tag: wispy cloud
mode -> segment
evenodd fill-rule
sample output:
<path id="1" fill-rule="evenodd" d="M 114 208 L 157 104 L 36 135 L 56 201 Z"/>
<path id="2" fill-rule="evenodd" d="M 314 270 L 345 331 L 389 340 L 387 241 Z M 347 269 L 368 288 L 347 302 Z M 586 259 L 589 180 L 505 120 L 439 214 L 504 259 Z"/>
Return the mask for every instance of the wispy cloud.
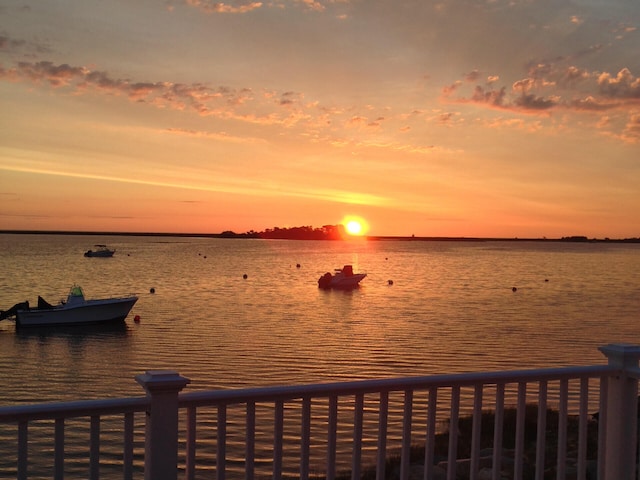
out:
<path id="1" fill-rule="evenodd" d="M 248 1 L 219 2 L 211 0 L 175 0 L 170 4 L 170 8 L 175 8 L 174 4 L 180 4 L 188 7 L 195 8 L 207 14 L 246 14 L 263 8 L 278 9 L 283 9 L 293 7 L 301 7 L 307 10 L 319 12 L 323 12 L 331 5 L 341 3 L 348 3 L 350 0 L 272 0 L 264 2 Z"/>
<path id="2" fill-rule="evenodd" d="M 253 144 L 267 143 L 264 139 L 256 138 L 249 138 L 246 136 L 236 136 L 223 132 L 211 132 L 199 130 L 200 131 L 178 128 L 171 128 L 164 130 L 168 133 L 181 136 L 210 139 L 212 140 L 232 143 Z"/>
<path id="3" fill-rule="evenodd" d="M 236 2 L 232 5 L 227 3 L 208 0 L 184 0 L 185 5 L 196 8 L 206 13 L 247 13 L 260 8 L 263 6 L 263 2 Z"/>

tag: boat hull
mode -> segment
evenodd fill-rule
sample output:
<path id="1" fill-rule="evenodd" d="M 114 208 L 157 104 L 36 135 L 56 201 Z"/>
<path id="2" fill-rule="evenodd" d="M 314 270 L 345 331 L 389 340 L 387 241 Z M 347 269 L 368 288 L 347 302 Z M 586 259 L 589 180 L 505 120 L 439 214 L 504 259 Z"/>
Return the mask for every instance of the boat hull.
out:
<path id="1" fill-rule="evenodd" d="M 106 258 L 111 257 L 114 255 L 114 251 L 86 251 L 84 255 L 85 257 L 96 258 Z"/>
<path id="2" fill-rule="evenodd" d="M 355 288 L 359 286 L 360 281 L 366 277 L 366 274 L 354 274 L 350 276 L 334 276 L 329 284 L 329 288 L 338 289 L 346 289 Z"/>
<path id="3" fill-rule="evenodd" d="M 136 302 L 138 298 L 134 297 L 100 300 L 89 300 L 70 305 L 62 305 L 44 309 L 18 310 L 16 314 L 16 327 L 25 327 L 65 326 L 102 324 L 123 322 Z"/>
<path id="4" fill-rule="evenodd" d="M 343 268 L 345 269 L 337 269 L 334 275 L 328 272 L 318 279 L 318 285 L 320 289 L 354 289 L 359 287 L 360 281 L 366 277 L 366 273 L 353 274 L 351 268 Z"/>

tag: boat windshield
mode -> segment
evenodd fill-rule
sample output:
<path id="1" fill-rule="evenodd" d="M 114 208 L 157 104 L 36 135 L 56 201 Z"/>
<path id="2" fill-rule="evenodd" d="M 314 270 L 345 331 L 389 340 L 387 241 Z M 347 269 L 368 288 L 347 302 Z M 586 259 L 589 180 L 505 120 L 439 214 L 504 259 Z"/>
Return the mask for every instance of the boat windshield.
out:
<path id="1" fill-rule="evenodd" d="M 83 298 L 84 297 L 83 292 L 81 287 L 77 285 L 73 285 L 75 286 L 72 286 L 69 294 L 69 297 L 79 297 Z"/>

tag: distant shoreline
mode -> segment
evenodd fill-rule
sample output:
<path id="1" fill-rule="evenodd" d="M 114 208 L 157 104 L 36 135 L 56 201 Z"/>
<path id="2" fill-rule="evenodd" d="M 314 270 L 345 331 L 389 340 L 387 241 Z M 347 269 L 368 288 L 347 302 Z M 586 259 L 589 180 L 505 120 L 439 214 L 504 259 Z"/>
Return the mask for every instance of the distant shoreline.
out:
<path id="1" fill-rule="evenodd" d="M 469 242 L 508 241 L 523 242 L 544 242 L 607 243 L 640 243 L 640 238 L 613 239 L 609 238 L 589 238 L 585 236 L 572 236 L 556 238 L 487 237 L 413 236 L 363 236 L 362 238 L 372 241 L 436 241 Z M 58 231 L 36 230 L 0 230 L 0 234 L 33 235 L 73 235 L 96 236 L 131 236 L 146 237 L 219 238 L 254 239 L 263 240 L 257 234 L 225 232 L 221 233 L 180 233 L 146 232 L 121 232 L 99 231 Z M 327 241 L 340 241 L 333 239 L 327 239 Z M 281 238 L 282 241 L 289 238 Z"/>

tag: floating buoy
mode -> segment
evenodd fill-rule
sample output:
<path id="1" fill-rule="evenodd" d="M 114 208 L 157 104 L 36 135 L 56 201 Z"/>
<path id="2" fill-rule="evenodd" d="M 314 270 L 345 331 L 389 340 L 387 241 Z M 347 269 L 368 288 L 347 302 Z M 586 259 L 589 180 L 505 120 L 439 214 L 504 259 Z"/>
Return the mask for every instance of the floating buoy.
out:
<path id="1" fill-rule="evenodd" d="M 296 268 L 300 268 L 301 266 L 298 262 L 296 265 Z"/>
<path id="2" fill-rule="evenodd" d="M 243 276 L 243 279 L 247 279 L 248 277 L 247 273 L 246 275 L 245 273 Z"/>
<path id="3" fill-rule="evenodd" d="M 393 285 L 394 281 L 393 283 L 393 280 L 389 279 L 391 280 L 388 280 L 388 285 Z"/>
<path id="4" fill-rule="evenodd" d="M 140 317 L 139 315 L 135 315 L 134 320 L 135 323 L 139 323 L 140 321 Z"/>
<path id="5" fill-rule="evenodd" d="M 548 282 L 550 280 L 546 279 L 545 278 L 545 282 Z"/>
<path id="6" fill-rule="evenodd" d="M 153 288 L 150 288 L 150 293 L 153 294 L 155 293 L 155 288 L 151 287 Z"/>
<path id="7" fill-rule="evenodd" d="M 517 291 L 517 287 L 513 286 L 515 287 L 512 287 L 512 291 L 515 292 Z"/>

